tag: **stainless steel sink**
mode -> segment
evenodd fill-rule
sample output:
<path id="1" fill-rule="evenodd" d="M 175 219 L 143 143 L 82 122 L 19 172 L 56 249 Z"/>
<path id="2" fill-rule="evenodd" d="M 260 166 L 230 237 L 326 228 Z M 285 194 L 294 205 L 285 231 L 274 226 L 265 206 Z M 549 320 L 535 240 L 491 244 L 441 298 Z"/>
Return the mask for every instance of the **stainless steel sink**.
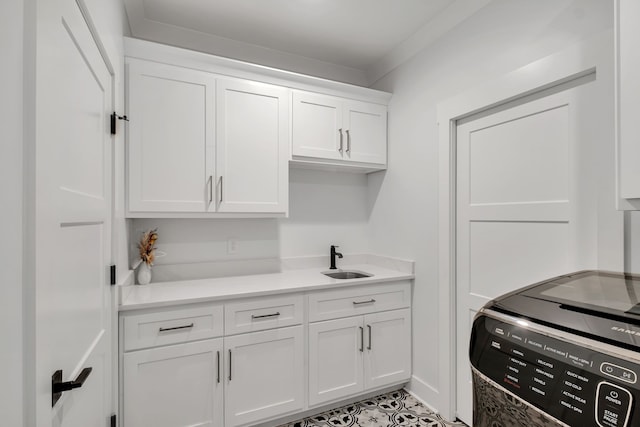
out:
<path id="1" fill-rule="evenodd" d="M 337 270 L 335 271 L 326 271 L 322 273 L 327 276 L 336 279 L 354 279 L 359 278 L 370 277 L 373 275 L 363 272 L 359 271 Z"/>

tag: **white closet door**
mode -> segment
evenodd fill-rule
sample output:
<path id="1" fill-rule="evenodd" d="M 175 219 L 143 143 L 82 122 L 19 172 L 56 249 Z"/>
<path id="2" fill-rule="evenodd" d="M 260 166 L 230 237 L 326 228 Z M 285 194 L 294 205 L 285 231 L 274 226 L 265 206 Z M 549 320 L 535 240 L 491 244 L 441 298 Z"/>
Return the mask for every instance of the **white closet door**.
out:
<path id="1" fill-rule="evenodd" d="M 597 169 L 593 168 L 599 142 L 597 136 L 587 130 L 590 123 L 597 123 L 599 107 L 595 97 L 597 85 L 585 78 L 579 85 L 567 85 L 564 91 L 526 99 L 505 108 L 476 116 L 457 125 L 457 351 L 457 416 L 468 424 L 472 421 L 472 393 L 468 347 L 472 320 L 477 311 L 491 299 L 505 293 L 547 278 L 581 269 L 598 267 L 598 217 L 597 196 L 593 189 L 597 186 Z"/>
<path id="2" fill-rule="evenodd" d="M 286 213 L 288 205 L 289 114 L 288 103 L 288 90 L 285 88 L 252 82 L 229 80 L 218 80 L 217 115 L 217 174 L 216 187 L 217 211 L 222 212 L 237 212 Z"/>
<path id="3" fill-rule="evenodd" d="M 215 77 L 209 73 L 157 63 L 129 59 L 128 64 L 128 136 L 128 209 L 132 212 L 206 212 L 209 206 L 210 190 L 214 174 L 215 114 Z"/>
<path id="4" fill-rule="evenodd" d="M 36 390 L 24 403 L 33 405 L 33 426 L 77 427 L 104 425 L 112 410 L 111 369 L 114 351 L 111 347 L 111 289 L 108 282 L 108 269 L 111 253 L 111 155 L 113 142 L 108 124 L 112 108 L 112 84 L 113 80 L 93 36 L 77 3 L 72 0 L 53 0 L 38 3 L 35 114 L 35 139 L 32 178 L 26 180 L 34 188 L 24 193 L 30 214 L 25 219 L 28 229 L 25 242 L 28 252 L 26 282 L 34 284 L 35 304 L 28 316 L 26 341 L 33 347 L 27 352 L 34 366 L 25 361 Z M 55 371 L 62 382 L 75 381 L 83 372 L 88 375 L 81 388 L 62 393 L 59 399 L 52 399 L 52 381 Z"/>

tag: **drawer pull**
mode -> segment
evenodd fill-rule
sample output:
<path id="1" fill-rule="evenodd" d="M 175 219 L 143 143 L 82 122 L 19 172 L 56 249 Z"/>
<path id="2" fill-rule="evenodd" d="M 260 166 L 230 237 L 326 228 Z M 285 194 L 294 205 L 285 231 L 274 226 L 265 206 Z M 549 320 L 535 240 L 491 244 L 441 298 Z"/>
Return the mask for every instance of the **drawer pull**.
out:
<path id="1" fill-rule="evenodd" d="M 372 299 L 365 301 L 353 301 L 353 305 L 369 304 L 377 302 L 376 301 L 376 300 L 372 298 Z"/>
<path id="2" fill-rule="evenodd" d="M 159 332 L 165 332 L 175 330 L 185 329 L 189 329 L 194 327 L 194 323 L 190 323 L 192 324 L 182 326 L 167 328 L 159 328 Z"/>
<path id="3" fill-rule="evenodd" d="M 217 351 L 216 353 L 217 371 L 217 380 L 216 380 L 219 385 L 220 381 L 220 351 Z"/>
<path id="4" fill-rule="evenodd" d="M 261 315 L 253 315 L 251 316 L 252 320 L 255 319 L 259 319 L 275 317 L 280 316 L 280 312 L 276 312 L 276 313 Z"/>

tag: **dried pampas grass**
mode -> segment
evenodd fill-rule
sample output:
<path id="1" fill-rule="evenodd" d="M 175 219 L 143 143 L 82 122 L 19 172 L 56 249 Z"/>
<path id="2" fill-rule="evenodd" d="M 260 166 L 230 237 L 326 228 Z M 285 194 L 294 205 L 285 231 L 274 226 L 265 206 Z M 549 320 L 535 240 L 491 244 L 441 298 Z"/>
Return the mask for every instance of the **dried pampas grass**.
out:
<path id="1" fill-rule="evenodd" d="M 138 244 L 140 259 L 148 265 L 152 265 L 155 258 L 155 243 L 158 238 L 157 228 L 144 232 Z"/>

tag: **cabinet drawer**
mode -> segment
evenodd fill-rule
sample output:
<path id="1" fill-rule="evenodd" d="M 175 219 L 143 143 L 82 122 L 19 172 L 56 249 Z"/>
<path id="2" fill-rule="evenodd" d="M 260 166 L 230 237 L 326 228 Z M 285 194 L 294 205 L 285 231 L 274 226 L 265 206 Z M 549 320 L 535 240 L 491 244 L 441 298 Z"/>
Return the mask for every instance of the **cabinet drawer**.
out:
<path id="1" fill-rule="evenodd" d="M 411 284 L 407 281 L 388 284 L 373 285 L 330 291 L 324 291 L 313 293 L 308 296 L 309 304 L 309 322 L 318 321 L 388 310 L 409 307 L 411 302 Z"/>
<path id="2" fill-rule="evenodd" d="M 158 310 L 153 312 L 137 314 L 127 314 L 123 316 L 124 344 L 124 351 L 136 349 L 179 343 L 221 336 L 223 335 L 223 310 L 221 305 L 208 305 L 187 308 Z"/>
<path id="3" fill-rule="evenodd" d="M 294 295 L 292 296 L 259 298 L 231 303 L 225 305 L 225 335 L 229 335 L 295 325 L 303 323 L 303 299 L 302 295 Z"/>

